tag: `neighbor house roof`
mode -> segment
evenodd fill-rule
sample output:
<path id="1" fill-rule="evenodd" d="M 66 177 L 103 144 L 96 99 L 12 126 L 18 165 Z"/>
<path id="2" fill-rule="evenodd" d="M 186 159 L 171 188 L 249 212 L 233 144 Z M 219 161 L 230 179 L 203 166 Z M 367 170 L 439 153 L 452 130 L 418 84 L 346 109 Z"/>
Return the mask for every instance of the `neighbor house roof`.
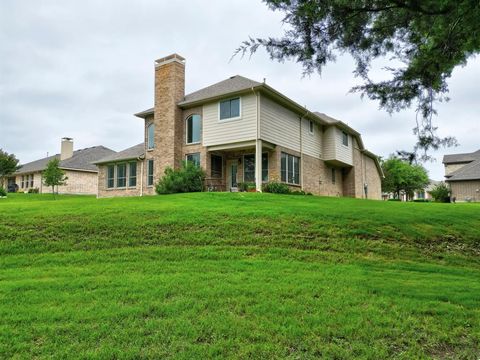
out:
<path id="1" fill-rule="evenodd" d="M 480 150 L 477 150 L 477 151 L 470 153 L 452 154 L 448 155 L 444 155 L 443 159 L 443 163 L 445 164 L 454 163 L 459 163 L 470 162 L 475 160 L 480 159 Z"/>
<path id="2" fill-rule="evenodd" d="M 103 146 L 95 146 L 93 147 L 87 148 L 74 151 L 72 157 L 60 161 L 59 166 L 62 169 L 79 170 L 94 172 L 98 171 L 96 165 L 93 165 L 95 161 L 116 152 Z M 49 161 L 56 158 L 60 159 L 60 154 L 50 156 L 28 163 L 21 165 L 20 169 L 16 171 L 16 174 L 28 173 L 42 171 L 46 168 Z"/>
<path id="3" fill-rule="evenodd" d="M 145 150 L 144 152 L 145 147 L 144 142 L 136 145 L 116 153 L 107 156 L 97 160 L 94 164 L 100 164 L 119 161 L 123 160 L 127 160 L 136 159 L 144 156 Z"/>
<path id="4" fill-rule="evenodd" d="M 453 181 L 476 180 L 480 180 L 480 158 L 470 163 L 451 173 L 448 176 L 447 182 Z"/>

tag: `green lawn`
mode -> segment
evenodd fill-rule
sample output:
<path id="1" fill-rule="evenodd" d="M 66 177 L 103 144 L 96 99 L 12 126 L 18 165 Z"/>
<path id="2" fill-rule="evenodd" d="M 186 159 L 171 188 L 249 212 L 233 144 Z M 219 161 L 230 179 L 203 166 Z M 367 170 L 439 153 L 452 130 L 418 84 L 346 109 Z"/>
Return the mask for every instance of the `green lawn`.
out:
<path id="1" fill-rule="evenodd" d="M 202 193 L 138 198 L 96 199 L 92 197 L 60 196 L 55 202 L 50 196 L 18 194 L 0 200 L 0 358 L 179 358 L 183 359 L 224 358 L 285 358 L 300 359 L 319 358 L 478 359 L 480 355 L 480 206 L 475 204 L 396 203 L 321 197 L 240 193 Z"/>

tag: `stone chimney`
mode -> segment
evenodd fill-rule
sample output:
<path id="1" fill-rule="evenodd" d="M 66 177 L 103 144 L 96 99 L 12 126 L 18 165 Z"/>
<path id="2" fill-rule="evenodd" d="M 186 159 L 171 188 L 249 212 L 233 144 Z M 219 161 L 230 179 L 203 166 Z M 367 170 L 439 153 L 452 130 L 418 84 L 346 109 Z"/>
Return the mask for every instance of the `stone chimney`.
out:
<path id="1" fill-rule="evenodd" d="M 63 137 L 61 143 L 61 149 L 60 160 L 63 160 L 71 158 L 73 155 L 73 138 L 65 137 Z"/>
<path id="2" fill-rule="evenodd" d="M 176 168 L 180 167 L 182 160 L 183 123 L 182 114 L 182 110 L 176 105 L 185 98 L 185 59 L 177 54 L 173 54 L 155 61 L 154 121 L 155 127 L 155 147 L 152 153 L 152 157 L 155 163 L 155 183 L 164 173 L 166 166 Z"/>

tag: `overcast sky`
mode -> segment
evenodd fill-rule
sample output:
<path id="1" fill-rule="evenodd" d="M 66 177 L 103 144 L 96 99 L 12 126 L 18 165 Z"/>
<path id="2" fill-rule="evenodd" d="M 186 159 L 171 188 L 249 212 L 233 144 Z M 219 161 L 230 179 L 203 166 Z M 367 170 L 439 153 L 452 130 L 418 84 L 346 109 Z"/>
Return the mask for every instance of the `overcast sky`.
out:
<path id="1" fill-rule="evenodd" d="M 411 149 L 415 141 L 412 131 L 415 117 L 414 111 L 407 111 L 389 116 L 374 103 L 347 91 L 359 81 L 352 77 L 353 63 L 349 57 L 341 57 L 325 69 L 321 76 L 316 74 L 303 79 L 301 66 L 292 62 L 278 63 L 270 61 L 266 53 L 259 52 L 251 58 L 235 58 L 229 61 L 235 49 L 250 36 L 260 37 L 282 34 L 281 14 L 272 12 L 259 0 L 210 1 L 124 0 L 61 0 L 1 0 L 0 5 L 0 148 L 16 154 L 22 164 L 60 151 L 60 137 L 73 137 L 75 149 L 98 145 L 103 145 L 117 151 L 142 141 L 143 122 L 132 114 L 153 106 L 153 60 L 176 52 L 186 58 L 186 93 L 191 92 L 237 74 L 259 81 L 266 77 L 268 84 L 313 111 L 320 111 L 345 122 L 360 132 L 368 149 L 381 156 L 386 156 L 398 149 Z M 432 179 L 443 179 L 441 158 L 445 152 L 470 152 L 480 148 L 479 94 L 480 60 L 472 58 L 465 67 L 456 69 L 450 81 L 450 102 L 438 107 L 439 116 L 435 119 L 440 135 L 455 135 L 461 145 L 457 148 L 436 152 L 437 162 L 425 164 Z"/>

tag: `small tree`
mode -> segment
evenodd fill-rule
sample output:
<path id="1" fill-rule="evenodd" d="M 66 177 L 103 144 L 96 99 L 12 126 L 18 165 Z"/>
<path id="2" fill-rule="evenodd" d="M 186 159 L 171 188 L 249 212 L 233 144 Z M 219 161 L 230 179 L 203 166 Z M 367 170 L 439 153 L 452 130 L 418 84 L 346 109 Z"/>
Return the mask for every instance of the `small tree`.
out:
<path id="1" fill-rule="evenodd" d="M 60 160 L 56 158 L 49 161 L 46 168 L 43 173 L 44 185 L 52 187 L 52 192 L 55 199 L 55 186 L 65 185 L 68 178 L 65 176 L 65 172 L 61 169 L 59 167 Z"/>
<path id="2" fill-rule="evenodd" d="M 440 183 L 440 184 L 435 185 L 433 189 L 430 192 L 431 195 L 433 199 L 437 202 L 449 202 L 450 200 L 450 190 L 448 186 L 444 183 Z"/>
<path id="3" fill-rule="evenodd" d="M 408 197 L 412 197 L 414 191 L 424 189 L 429 184 L 429 180 L 427 172 L 421 165 L 413 165 L 396 157 L 390 157 L 390 158 L 382 162 L 382 166 L 385 177 L 382 181 L 382 190 L 385 192 L 393 193 L 395 198 L 399 198 L 401 192 L 405 192 Z"/>
<path id="4" fill-rule="evenodd" d="M 3 187 L 4 185 L 4 179 L 9 176 L 13 174 L 18 168 L 18 164 L 19 160 L 16 158 L 14 154 L 9 154 L 1 149 L 0 150 L 0 186 Z"/>
<path id="5" fill-rule="evenodd" d="M 165 170 L 165 174 L 160 180 L 156 186 L 156 192 L 159 194 L 170 194 L 177 193 L 198 192 L 202 192 L 205 176 L 205 172 L 198 166 L 188 161 L 183 163 L 180 169 L 173 170 L 172 168 L 168 168 Z"/>

